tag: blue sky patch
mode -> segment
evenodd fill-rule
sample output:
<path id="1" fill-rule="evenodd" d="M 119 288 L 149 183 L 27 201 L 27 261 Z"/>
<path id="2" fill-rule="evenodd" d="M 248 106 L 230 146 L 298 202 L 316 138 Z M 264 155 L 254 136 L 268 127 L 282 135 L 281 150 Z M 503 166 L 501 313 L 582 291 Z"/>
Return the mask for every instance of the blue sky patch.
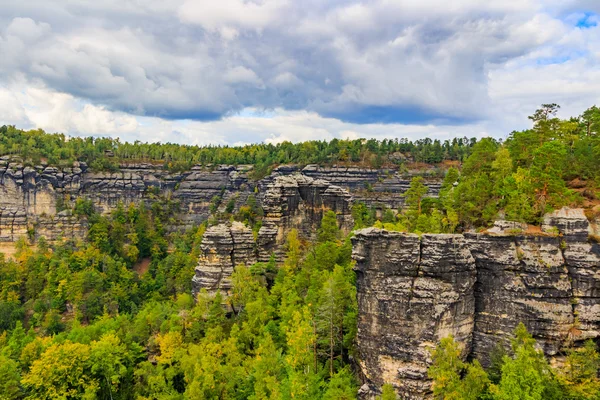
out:
<path id="1" fill-rule="evenodd" d="M 379 106 L 365 105 L 363 106 L 355 106 L 341 112 L 322 113 L 323 116 L 336 118 L 343 121 L 358 124 L 371 124 L 375 123 L 392 124 L 398 123 L 409 125 L 429 124 L 444 125 L 460 125 L 475 122 L 475 119 L 471 119 L 452 116 L 442 115 L 431 110 L 427 110 L 416 106 Z"/>
<path id="2" fill-rule="evenodd" d="M 583 29 L 594 27 L 596 27 L 598 23 L 598 15 L 594 13 L 590 12 L 586 12 L 582 17 L 578 19 L 576 23 L 576 27 Z"/>

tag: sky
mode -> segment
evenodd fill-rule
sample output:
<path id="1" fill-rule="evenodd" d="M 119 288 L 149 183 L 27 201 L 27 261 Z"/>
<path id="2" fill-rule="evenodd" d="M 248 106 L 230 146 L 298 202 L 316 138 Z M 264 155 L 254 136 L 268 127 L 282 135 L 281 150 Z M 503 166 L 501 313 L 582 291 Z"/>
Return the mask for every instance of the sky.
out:
<path id="1" fill-rule="evenodd" d="M 117 137 L 129 141 L 155 141 L 194 144 L 236 144 L 342 138 L 400 138 L 505 137 L 512 131 L 529 128 L 528 118 L 541 103 L 559 103 L 562 117 L 575 116 L 600 101 L 600 0 L 374 0 L 368 1 L 324 0 L 0 0 L 0 123 L 82 136 L 95 135 Z"/>

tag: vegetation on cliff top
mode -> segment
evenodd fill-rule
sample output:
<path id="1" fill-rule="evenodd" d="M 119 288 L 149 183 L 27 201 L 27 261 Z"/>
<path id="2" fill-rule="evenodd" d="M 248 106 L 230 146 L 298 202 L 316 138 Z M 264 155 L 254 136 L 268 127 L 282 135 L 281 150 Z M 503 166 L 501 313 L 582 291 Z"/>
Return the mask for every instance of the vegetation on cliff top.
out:
<path id="1" fill-rule="evenodd" d="M 277 164 L 320 164 L 347 163 L 378 168 L 384 165 L 394 165 L 407 159 L 413 161 L 427 163 L 439 163 L 445 160 L 454 160 L 461 161 L 467 157 L 476 139 L 459 138 L 443 141 L 426 138 L 412 142 L 405 139 L 386 139 L 381 141 L 360 139 L 352 140 L 310 141 L 299 143 L 284 142 L 277 144 L 264 143 L 241 146 L 193 146 L 168 143 L 122 143 L 119 139 L 68 137 L 63 134 L 50 134 L 40 130 L 23 131 L 11 126 L 1 126 L 0 131 L 0 155 L 14 155 L 33 165 L 39 164 L 43 160 L 52 165 L 70 165 L 75 161 L 86 161 L 91 167 L 100 170 L 117 170 L 120 162 L 156 162 L 171 170 L 188 170 L 192 165 L 227 164 L 235 165 L 252 164 L 257 174 L 265 175 L 268 170 Z"/>
<path id="2" fill-rule="evenodd" d="M 397 213 L 388 211 L 376 222 L 373 213 L 361 205 L 357 205 L 353 213 L 358 227 L 374 225 L 391 230 L 415 232 L 450 233 L 463 230 L 488 226 L 500 217 L 513 221 L 539 224 L 545 213 L 564 206 L 582 206 L 590 209 L 600 204 L 600 110 L 593 106 L 580 117 L 562 121 L 555 117 L 558 106 L 550 104 L 542 106 L 531 118 L 534 124 L 531 130 L 513 132 L 503 144 L 491 138 L 484 138 L 475 143 L 460 169 L 451 168 L 446 172 L 438 199 L 427 197 L 427 189 L 421 177 L 414 177 L 409 189 L 405 194 L 406 207 Z"/>

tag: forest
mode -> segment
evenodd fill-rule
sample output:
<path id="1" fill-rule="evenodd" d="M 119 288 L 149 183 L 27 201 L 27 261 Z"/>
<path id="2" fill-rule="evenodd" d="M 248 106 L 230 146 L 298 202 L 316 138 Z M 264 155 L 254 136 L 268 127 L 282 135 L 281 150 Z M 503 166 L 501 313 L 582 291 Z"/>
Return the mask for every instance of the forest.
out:
<path id="1" fill-rule="evenodd" d="M 284 142 L 277 144 L 253 144 L 239 147 L 221 146 L 206 146 L 202 147 L 167 143 L 144 143 L 137 141 L 133 143 L 121 143 L 120 139 L 68 137 L 63 134 L 49 134 L 41 130 L 22 131 L 12 126 L 1 126 L 0 131 L 0 155 L 17 155 L 30 165 L 37 165 L 43 160 L 54 166 L 69 165 L 74 161 L 84 161 L 97 170 L 118 170 L 120 162 L 154 162 L 169 170 L 178 171 L 189 169 L 194 164 L 207 165 L 226 164 L 235 165 L 252 164 L 258 179 L 268 174 L 273 166 L 287 163 L 303 165 L 314 163 L 323 165 L 337 163 L 358 164 L 378 168 L 385 164 L 395 165 L 405 159 L 428 163 L 439 163 L 445 160 L 463 160 L 468 156 L 470 148 L 477 139 L 457 138 L 443 142 L 426 138 L 414 142 L 404 139 L 387 139 L 380 141 L 372 139 L 317 141 L 309 141 L 298 143 Z"/>
<path id="2" fill-rule="evenodd" d="M 302 239 L 294 229 L 288 234 L 283 264 L 271 262 L 237 267 L 232 278 L 233 288 L 229 296 L 191 295 L 191 281 L 198 258 L 200 243 L 208 223 L 236 219 L 256 228 L 263 215 L 253 196 L 239 211 L 232 210 L 186 232 L 170 232 L 165 228 L 178 206 L 166 198 L 149 205 L 121 204 L 109 214 L 100 214 L 91 202 L 78 198 L 72 213 L 90 223 L 85 240 L 53 242 L 21 238 L 14 258 L 0 254 L 0 399 L 356 399 L 359 383 L 354 364 L 357 306 L 350 237 L 340 232 L 334 212 L 326 212 L 313 242 Z M 6 126 L 0 127 L 0 155 L 15 155 L 34 166 L 41 162 L 59 166 L 82 160 L 96 170 L 118 169 L 121 162 L 156 162 L 176 171 L 197 164 L 254 164 L 259 178 L 280 163 L 348 163 L 399 168 L 406 160 L 438 164 L 448 160 L 460 162 L 446 170 L 439 197 L 430 198 L 421 177 L 415 177 L 405 195 L 406 207 L 381 213 L 357 202 L 351 211 L 357 228 L 373 226 L 414 233 L 458 232 L 487 228 L 498 216 L 539 226 L 543 214 L 566 205 L 583 207 L 592 217 L 600 213 L 600 109 L 592 107 L 573 119 L 557 119 L 558 105 L 546 103 L 531 116 L 532 129 L 512 133 L 503 141 L 490 138 L 439 140 L 344 140 L 252 145 L 240 147 L 131 143 L 105 138 L 75 138 Z M 490 368 L 485 371 L 476 360 L 462 362 L 460 345 L 448 336 L 432 352 L 433 364 L 429 370 L 435 399 L 600 399 L 600 357 L 595 342 L 564 348 L 566 363 L 552 367 L 523 325 L 517 327 L 510 350 L 499 346 Z M 382 386 L 382 400 L 398 398 L 389 385 Z M 150 260 L 147 272 L 139 270 L 141 260 Z"/>

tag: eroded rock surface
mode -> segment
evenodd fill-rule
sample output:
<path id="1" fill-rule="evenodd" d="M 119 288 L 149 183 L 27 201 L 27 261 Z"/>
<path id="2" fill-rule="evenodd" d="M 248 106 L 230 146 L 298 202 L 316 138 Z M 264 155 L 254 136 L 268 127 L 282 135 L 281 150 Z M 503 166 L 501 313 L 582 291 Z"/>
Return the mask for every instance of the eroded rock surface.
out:
<path id="1" fill-rule="evenodd" d="M 256 262 L 256 249 L 252 230 L 239 222 L 234 222 L 230 224 L 221 224 L 208 228 L 204 234 L 201 246 L 201 254 L 192 281 L 194 296 L 203 288 L 211 295 L 220 290 L 225 296 L 231 288 L 231 276 L 236 266 L 241 265 L 250 265 Z"/>
<path id="2" fill-rule="evenodd" d="M 324 180 L 312 178 L 299 174 L 284 176 L 277 176 L 267 187 L 263 199 L 264 219 L 258 235 L 259 260 L 267 262 L 271 254 L 275 254 L 279 260 L 282 256 L 282 248 L 288 232 L 292 229 L 298 229 L 300 235 L 306 238 L 312 238 L 316 234 L 325 210 L 333 210 L 337 215 L 339 225 L 342 231 L 349 232 L 353 225 L 351 213 L 352 198 L 349 192 Z"/>
<path id="3" fill-rule="evenodd" d="M 503 221 L 487 232 L 478 234 L 417 236 L 369 228 L 357 232 L 353 240 L 353 256 L 356 262 L 359 308 L 358 344 L 360 365 L 366 384 L 361 391 L 363 398 L 371 398 L 384 383 L 392 383 L 406 399 L 430 399 L 430 383 L 425 372 L 430 362 L 429 351 L 439 339 L 451 334 L 463 345 L 465 357 L 475 357 L 485 365 L 489 365 L 489 355 L 498 342 L 507 344 L 517 325 L 522 321 L 549 357 L 557 357 L 567 340 L 582 341 L 589 338 L 600 339 L 600 246 L 588 238 L 591 228 L 582 210 L 563 209 L 546 216 L 542 232 L 527 234 L 526 227 Z"/>
<path id="4" fill-rule="evenodd" d="M 255 195 L 260 205 L 264 205 L 269 215 L 267 221 L 278 221 L 284 224 L 284 231 L 289 227 L 296 227 L 310 232 L 322 213 L 322 209 L 333 209 L 341 215 L 340 225 L 351 228 L 349 220 L 350 195 L 355 195 L 357 200 L 381 207 L 397 208 L 403 204 L 403 194 L 410 182 L 410 176 L 402 176 L 391 170 L 377 170 L 348 167 L 322 168 L 310 165 L 302 169 L 296 166 L 280 166 L 270 175 L 256 182 L 249 179 L 248 174 L 252 167 L 243 165 L 195 166 L 188 171 L 172 173 L 158 165 L 147 163 L 122 164 L 116 172 L 93 172 L 82 162 L 75 162 L 71 167 L 59 168 L 43 165 L 32 167 L 25 166 L 16 159 L 6 156 L 0 158 L 0 241 L 12 242 L 27 234 L 39 236 L 48 234 L 38 227 L 48 226 L 55 222 L 57 214 L 72 207 L 77 198 L 90 199 L 99 212 L 110 212 L 120 203 L 150 203 L 167 197 L 179 204 L 180 211 L 175 219 L 178 223 L 170 229 L 183 229 L 197 225 L 210 217 L 213 199 L 218 199 L 220 212 L 233 201 L 235 211 L 245 204 L 250 195 Z M 282 241 L 272 224 L 265 229 L 262 239 L 265 245 L 276 245 Z M 83 230 L 76 219 L 61 219 L 61 224 L 75 223 L 71 230 L 66 225 L 64 231 L 79 235 Z M 427 180 L 432 197 L 436 195 L 441 181 L 435 177 Z M 369 185 L 374 189 L 369 194 L 364 188 Z"/>
<path id="5" fill-rule="evenodd" d="M 473 289 L 476 278 L 475 262 L 462 235 L 427 235 L 419 236 L 371 228 L 357 232 L 353 240 L 353 256 L 356 261 L 359 312 L 357 341 L 361 370 L 367 382 L 377 388 L 386 383 L 392 383 L 406 399 L 417 399 L 425 397 L 431 387 L 427 377 L 427 368 L 431 361 L 430 352 L 441 338 L 452 335 L 463 343 L 471 343 L 474 323 L 474 300 Z M 465 347 L 465 355 L 470 351 L 470 347 Z"/>

